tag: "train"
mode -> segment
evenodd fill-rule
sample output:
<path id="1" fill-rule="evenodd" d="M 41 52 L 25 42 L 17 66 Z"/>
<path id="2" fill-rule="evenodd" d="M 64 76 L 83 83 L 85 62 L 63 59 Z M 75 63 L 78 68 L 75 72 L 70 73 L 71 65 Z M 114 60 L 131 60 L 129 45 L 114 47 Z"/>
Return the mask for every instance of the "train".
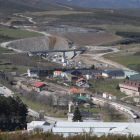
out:
<path id="1" fill-rule="evenodd" d="M 110 101 L 103 100 L 95 97 L 91 97 L 92 100 L 97 101 L 103 104 L 108 104 L 114 107 L 115 109 L 123 111 L 129 114 L 135 119 L 139 118 L 138 117 L 138 116 L 134 111 L 127 107 L 120 104 L 115 103 Z"/>

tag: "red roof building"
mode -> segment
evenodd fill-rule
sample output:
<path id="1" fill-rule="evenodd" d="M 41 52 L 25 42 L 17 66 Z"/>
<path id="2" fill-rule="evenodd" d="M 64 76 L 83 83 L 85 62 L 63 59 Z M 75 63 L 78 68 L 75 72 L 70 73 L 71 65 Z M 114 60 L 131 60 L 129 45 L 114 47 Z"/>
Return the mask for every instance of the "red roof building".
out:
<path id="1" fill-rule="evenodd" d="M 126 94 L 127 95 L 136 96 L 140 96 L 140 83 L 129 81 L 124 81 L 120 83 L 119 82 L 120 91 Z"/>
<path id="2" fill-rule="evenodd" d="M 86 96 L 86 92 L 84 91 L 82 91 L 74 88 L 70 90 L 67 91 L 72 95 L 77 96 Z"/>
<path id="3" fill-rule="evenodd" d="M 38 92 L 42 91 L 41 90 L 41 87 L 42 89 L 45 85 L 45 84 L 40 82 L 36 82 L 32 84 L 34 90 Z"/>

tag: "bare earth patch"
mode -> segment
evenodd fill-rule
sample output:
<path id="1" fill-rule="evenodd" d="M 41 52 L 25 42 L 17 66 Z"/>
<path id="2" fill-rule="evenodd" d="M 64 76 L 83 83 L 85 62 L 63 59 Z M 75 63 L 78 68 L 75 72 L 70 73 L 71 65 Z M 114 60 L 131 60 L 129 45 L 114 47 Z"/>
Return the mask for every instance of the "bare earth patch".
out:
<path id="1" fill-rule="evenodd" d="M 104 43 L 115 41 L 121 39 L 121 37 L 114 35 L 112 35 L 108 33 L 100 33 L 90 34 L 86 34 L 70 33 L 65 33 L 67 34 L 62 34 L 62 36 L 70 40 L 79 46 L 83 46 L 94 45 L 100 45 Z"/>

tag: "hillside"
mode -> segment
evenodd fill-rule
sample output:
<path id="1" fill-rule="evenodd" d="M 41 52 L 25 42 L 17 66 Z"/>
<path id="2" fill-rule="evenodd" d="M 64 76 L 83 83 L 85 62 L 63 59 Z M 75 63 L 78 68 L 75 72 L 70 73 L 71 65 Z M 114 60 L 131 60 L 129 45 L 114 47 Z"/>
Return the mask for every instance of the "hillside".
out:
<path id="1" fill-rule="evenodd" d="M 56 11 L 67 10 L 71 10 L 73 9 L 69 9 L 69 7 L 58 5 L 60 4 L 49 3 L 51 2 L 45 2 L 37 0 L 0 0 L 0 12 L 8 13 L 23 12 L 28 12 L 26 11 L 33 12 L 49 11 Z"/>
<path id="2" fill-rule="evenodd" d="M 103 8 L 140 8 L 140 0 L 42 0 L 45 1 L 55 2 L 57 3 L 70 4 L 80 6 L 89 7 L 100 8 L 98 7 Z"/>

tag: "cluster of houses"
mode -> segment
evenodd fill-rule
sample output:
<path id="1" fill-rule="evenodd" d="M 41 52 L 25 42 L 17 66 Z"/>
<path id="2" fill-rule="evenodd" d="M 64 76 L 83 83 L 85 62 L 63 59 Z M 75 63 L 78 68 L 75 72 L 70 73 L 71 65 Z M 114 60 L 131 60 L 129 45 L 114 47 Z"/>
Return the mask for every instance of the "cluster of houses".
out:
<path id="1" fill-rule="evenodd" d="M 104 78 L 121 79 L 125 79 L 125 78 L 129 79 L 138 80 L 140 76 L 139 75 L 139 74 L 132 72 L 125 72 L 121 70 L 71 70 L 69 71 L 64 72 L 62 71 L 54 71 L 53 73 L 53 77 L 62 78 L 66 78 L 68 82 L 75 82 L 78 87 L 90 87 L 90 86 L 87 81 L 88 80 L 92 78 L 97 79 L 102 78 L 100 77 Z M 136 82 L 133 82 L 129 80 L 130 81 L 124 81 L 120 83 L 119 84 L 120 90 L 121 92 L 126 94 L 127 95 L 136 96 L 140 96 L 140 83 Z M 28 69 L 28 76 L 31 77 L 39 77 L 38 73 L 46 73 L 49 71 L 46 69 Z M 106 98 L 112 99 L 116 99 L 116 96 L 108 94 L 103 94 L 103 97 Z"/>
<path id="2" fill-rule="evenodd" d="M 116 96 L 113 95 L 108 93 L 109 92 L 104 92 L 103 94 L 103 98 L 107 98 L 111 100 L 116 100 Z"/>

